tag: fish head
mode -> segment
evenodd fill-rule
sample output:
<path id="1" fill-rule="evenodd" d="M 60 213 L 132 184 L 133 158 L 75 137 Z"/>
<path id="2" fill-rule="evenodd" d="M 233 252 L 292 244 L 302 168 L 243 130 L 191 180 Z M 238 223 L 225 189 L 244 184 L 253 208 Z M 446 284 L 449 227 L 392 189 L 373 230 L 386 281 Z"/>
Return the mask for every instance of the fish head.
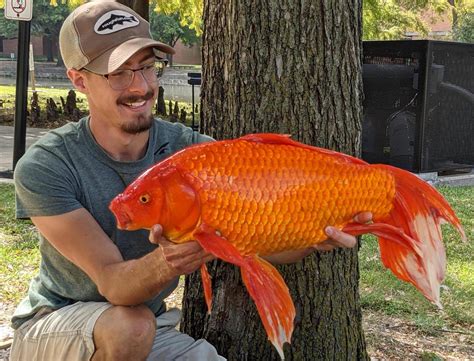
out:
<path id="1" fill-rule="evenodd" d="M 189 241 L 192 233 L 199 223 L 201 210 L 196 191 L 176 168 L 165 163 L 164 165 L 157 164 L 141 175 L 120 194 L 113 199 L 109 206 L 117 221 L 117 228 L 124 230 L 150 229 L 156 224 L 160 224 L 163 229 L 163 235 L 170 240 L 177 243 Z"/>
<path id="2" fill-rule="evenodd" d="M 130 231 L 140 229 L 149 229 L 156 224 L 162 223 L 163 213 L 165 198 L 163 190 L 159 180 L 155 177 L 149 178 L 141 176 L 131 184 L 121 193 L 112 200 L 109 207 L 116 219 L 118 228 L 124 230 Z"/>

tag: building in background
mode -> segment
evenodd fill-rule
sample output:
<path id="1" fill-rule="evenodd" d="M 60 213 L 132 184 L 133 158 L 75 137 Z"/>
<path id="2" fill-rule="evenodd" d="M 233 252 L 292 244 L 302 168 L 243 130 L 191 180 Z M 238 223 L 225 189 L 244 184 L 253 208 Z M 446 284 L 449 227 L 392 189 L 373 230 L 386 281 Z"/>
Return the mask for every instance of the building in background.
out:
<path id="1" fill-rule="evenodd" d="M 174 65 L 201 65 L 201 46 L 198 44 L 188 47 L 178 40 L 177 44 L 175 46 L 176 53 L 173 58 Z M 46 60 L 48 46 L 52 46 L 51 51 L 56 59 L 59 51 L 56 44 L 48 42 L 45 37 L 37 36 L 32 36 L 31 41 L 33 45 L 33 52 L 36 59 Z M 0 57 L 5 58 L 16 59 L 17 47 L 17 39 L 6 39 L 0 36 Z"/>
<path id="2" fill-rule="evenodd" d="M 448 40 L 448 41 L 452 39 L 452 30 L 453 30 L 451 13 L 448 12 L 442 15 L 435 14 L 433 11 L 429 11 L 423 16 L 423 20 L 429 25 L 429 31 L 427 37 L 422 34 L 415 32 L 408 32 L 404 35 L 406 35 L 407 39 L 416 40 L 424 39 L 441 40 Z"/>

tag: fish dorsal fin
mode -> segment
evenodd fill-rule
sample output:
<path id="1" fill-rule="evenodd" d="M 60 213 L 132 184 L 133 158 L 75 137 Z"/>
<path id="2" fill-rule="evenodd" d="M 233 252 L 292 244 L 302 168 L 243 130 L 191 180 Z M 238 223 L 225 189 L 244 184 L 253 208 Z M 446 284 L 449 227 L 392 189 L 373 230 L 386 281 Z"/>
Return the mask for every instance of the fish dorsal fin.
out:
<path id="1" fill-rule="evenodd" d="M 241 140 L 265 144 L 286 145 L 298 147 L 321 153 L 327 155 L 334 157 L 342 162 L 365 165 L 368 163 L 360 159 L 350 156 L 346 154 L 322 148 L 312 146 L 302 143 L 296 141 L 291 139 L 291 135 L 287 134 L 265 133 L 257 133 L 255 134 L 250 134 L 240 137 L 239 140 Z"/>

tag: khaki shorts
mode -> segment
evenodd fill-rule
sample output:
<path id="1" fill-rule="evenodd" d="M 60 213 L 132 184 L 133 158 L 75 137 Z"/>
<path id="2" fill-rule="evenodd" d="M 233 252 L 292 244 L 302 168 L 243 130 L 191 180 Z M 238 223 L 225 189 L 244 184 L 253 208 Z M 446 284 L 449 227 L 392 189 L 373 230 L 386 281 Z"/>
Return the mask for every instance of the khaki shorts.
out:
<path id="1" fill-rule="evenodd" d="M 74 304 L 49 313 L 38 314 L 32 319 L 26 322 L 16 330 L 10 356 L 10 361 L 24 361 L 28 360 L 43 361 L 83 361 L 90 360 L 95 350 L 93 339 L 93 331 L 95 323 L 101 314 L 113 305 L 105 302 L 78 302 Z M 180 320 L 181 315 L 179 309 L 171 309 L 156 318 L 157 330 L 152 350 L 147 360 L 192 360 L 221 361 L 226 359 L 216 353 L 215 348 L 203 339 L 197 341 L 188 335 L 181 333 L 175 329 Z"/>

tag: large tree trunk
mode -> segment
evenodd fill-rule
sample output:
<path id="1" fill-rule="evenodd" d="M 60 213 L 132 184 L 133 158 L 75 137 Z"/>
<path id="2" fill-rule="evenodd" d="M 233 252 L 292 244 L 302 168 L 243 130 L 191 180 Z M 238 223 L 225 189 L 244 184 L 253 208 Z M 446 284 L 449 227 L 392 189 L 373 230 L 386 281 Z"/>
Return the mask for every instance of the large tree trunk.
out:
<path id="1" fill-rule="evenodd" d="M 260 0 L 206 0 L 204 11 L 202 109 L 201 123 L 202 131 L 218 139 L 230 138 L 253 132 L 275 132 L 292 134 L 294 138 L 302 142 L 358 155 L 360 151 L 361 105 L 362 91 L 361 68 L 361 1 L 348 2 L 321 0 L 308 1 L 276 0 L 271 2 Z M 313 254 L 297 264 L 278 267 L 289 287 L 296 307 L 295 329 L 291 346 L 285 345 L 286 360 L 355 359 L 367 359 L 358 294 L 359 269 L 356 249 Z M 278 355 L 268 341 L 255 307 L 240 279 L 240 273 L 235 266 L 215 262 L 208 267 L 212 277 L 214 301 L 211 315 L 207 316 L 198 273 L 187 277 L 183 307 L 182 330 L 196 338 L 203 337 L 215 345 L 219 352 L 231 360 L 279 360 Z"/>

